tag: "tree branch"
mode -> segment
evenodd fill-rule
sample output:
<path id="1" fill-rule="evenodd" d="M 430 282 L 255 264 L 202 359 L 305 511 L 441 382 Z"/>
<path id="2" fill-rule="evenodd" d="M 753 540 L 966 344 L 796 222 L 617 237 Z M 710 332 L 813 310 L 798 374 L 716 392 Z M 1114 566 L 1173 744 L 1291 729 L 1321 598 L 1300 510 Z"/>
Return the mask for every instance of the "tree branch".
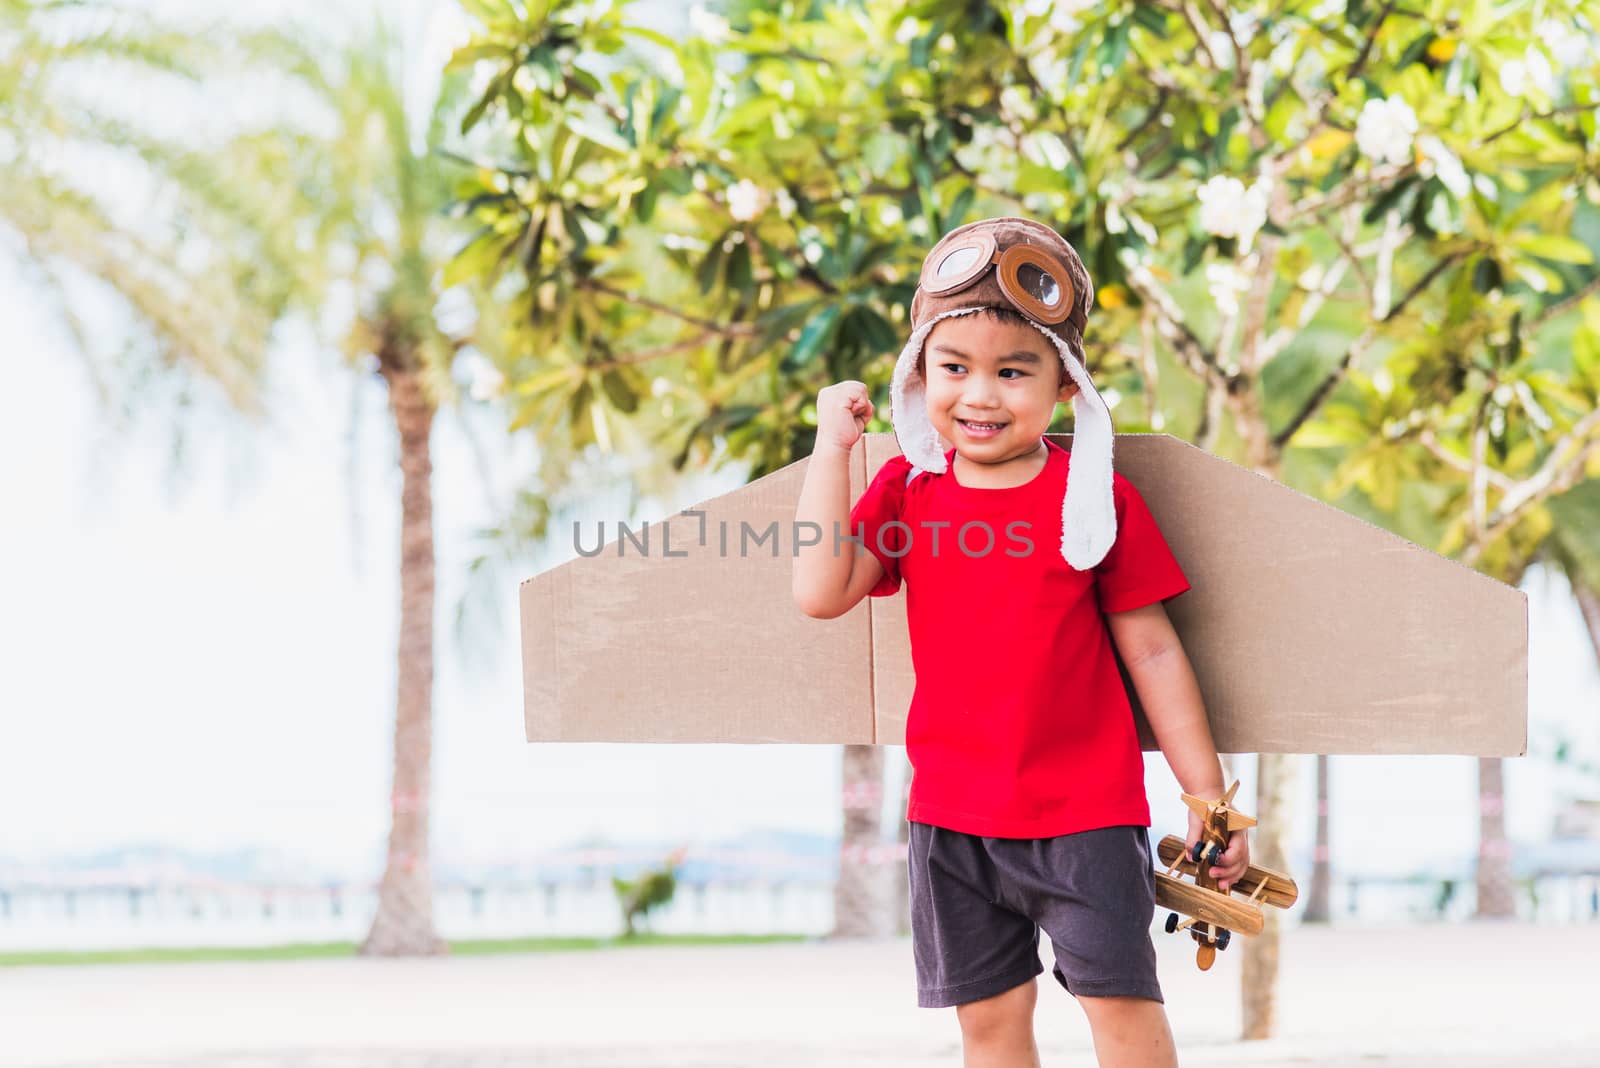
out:
<path id="1" fill-rule="evenodd" d="M 1472 475 L 1474 470 L 1471 462 L 1465 457 L 1461 457 L 1447 449 L 1437 438 L 1431 429 L 1423 429 L 1415 439 L 1432 455 L 1443 464 L 1462 474 Z M 1514 486 L 1514 482 L 1502 473 L 1491 469 L 1485 469 L 1485 475 L 1490 484 L 1503 493 L 1510 492 Z"/>
<path id="2" fill-rule="evenodd" d="M 1203 380 L 1221 372 L 1216 357 L 1187 326 L 1176 302 L 1160 285 L 1147 266 L 1142 265 L 1130 270 L 1127 277 L 1130 285 L 1155 312 L 1155 325 L 1179 359 L 1192 374 Z"/>
<path id="3" fill-rule="evenodd" d="M 1409 161 L 1403 164 L 1375 167 L 1364 181 L 1354 176 L 1321 196 L 1302 199 L 1295 204 L 1293 209 L 1284 218 L 1272 220 L 1285 229 L 1291 229 L 1296 221 L 1323 211 L 1342 207 L 1415 171 L 1415 161 Z"/>
<path id="4" fill-rule="evenodd" d="M 1179 9 L 1187 21 L 1205 58 L 1207 65 L 1212 69 L 1220 72 L 1222 68 L 1210 48 L 1208 29 L 1192 4 L 1185 2 L 1179 5 Z"/>
<path id="5" fill-rule="evenodd" d="M 668 355 L 697 348 L 714 338 L 727 336 L 718 331 L 705 331 L 698 335 L 665 345 L 630 353 L 613 355 L 605 359 L 585 363 L 585 367 L 590 370 L 602 371 L 610 368 L 643 363 Z"/>
<path id="6" fill-rule="evenodd" d="M 1378 326 L 1393 320 L 1447 268 L 1466 254 L 1463 250 L 1442 257 L 1392 308 L 1366 328 L 1354 344 L 1348 349 L 1334 369 L 1326 376 L 1292 420 L 1272 439 L 1278 448 L 1285 448 L 1294 435 L 1320 408 L 1348 371 L 1356 359 L 1365 352 L 1376 339 Z"/>
<path id="7" fill-rule="evenodd" d="M 1582 418 L 1556 442 L 1538 470 L 1505 495 L 1489 518 L 1483 540 L 1485 545 L 1518 520 L 1530 509 L 1548 497 L 1569 488 L 1583 477 L 1588 458 L 1600 452 L 1600 436 L 1590 441 L 1590 434 L 1600 435 L 1600 408 Z M 1575 450 L 1569 458 L 1562 455 L 1569 450 Z"/>
<path id="8" fill-rule="evenodd" d="M 616 288 L 599 279 L 589 277 L 578 280 L 579 288 L 594 290 L 697 326 L 707 333 L 731 337 L 752 336 L 759 331 L 754 324 L 734 322 L 719 323 L 692 316 L 678 309 L 643 296 Z"/>
<path id="9" fill-rule="evenodd" d="M 1600 292 L 1600 274 L 1585 286 L 1559 301 L 1544 308 L 1528 320 L 1525 329 L 1532 332 L 1550 320 L 1559 316 L 1588 296 Z"/>
<path id="10" fill-rule="evenodd" d="M 1115 147 L 1114 151 L 1119 154 L 1129 147 L 1148 127 L 1159 120 L 1165 109 L 1165 105 L 1170 96 L 1171 90 L 1165 86 L 1158 86 L 1157 96 L 1143 120 L 1123 137 Z"/>
<path id="11" fill-rule="evenodd" d="M 1525 112 L 1514 121 L 1478 142 L 1474 147 L 1483 147 L 1516 130 L 1525 123 L 1533 119 L 1551 118 L 1561 114 L 1596 110 L 1600 104 L 1574 105 L 1555 108 L 1541 112 Z"/>
<path id="12" fill-rule="evenodd" d="M 1274 445 L 1280 450 L 1286 447 L 1298 430 L 1318 411 L 1341 381 L 1354 361 L 1361 356 L 1377 337 L 1376 325 L 1369 325 L 1353 344 L 1346 350 L 1337 364 L 1316 388 L 1296 415 L 1273 439 Z"/>

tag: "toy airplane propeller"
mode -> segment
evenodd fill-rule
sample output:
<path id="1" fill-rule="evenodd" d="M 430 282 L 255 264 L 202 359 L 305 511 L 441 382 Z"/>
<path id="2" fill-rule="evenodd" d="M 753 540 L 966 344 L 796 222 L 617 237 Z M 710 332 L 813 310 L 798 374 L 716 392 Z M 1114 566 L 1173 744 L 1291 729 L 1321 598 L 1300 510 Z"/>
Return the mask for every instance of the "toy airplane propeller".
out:
<path id="1" fill-rule="evenodd" d="M 1210 847 L 1207 851 L 1207 865 L 1215 865 L 1226 848 L 1228 839 L 1232 832 L 1256 826 L 1257 820 L 1232 808 L 1231 803 L 1240 783 L 1237 779 L 1221 798 L 1214 801 L 1207 801 L 1186 793 L 1182 795 L 1182 799 L 1188 808 L 1203 820 L 1204 837 L 1195 843 L 1193 859 L 1198 859 L 1200 850 L 1206 845 Z"/>
<path id="2" fill-rule="evenodd" d="M 1221 798 L 1209 801 L 1186 794 L 1182 795 L 1185 804 L 1202 819 L 1202 836 L 1187 850 L 1183 839 L 1172 835 L 1165 836 L 1157 847 L 1158 859 L 1168 870 L 1156 872 L 1156 898 L 1159 905 L 1172 910 L 1164 927 L 1170 933 L 1187 929 L 1198 944 L 1197 963 L 1202 971 L 1210 968 L 1218 951 L 1227 948 L 1234 930 L 1253 937 L 1265 927 L 1260 904 L 1283 908 L 1291 907 L 1298 898 L 1298 886 L 1288 874 L 1252 865 L 1225 891 L 1208 871 L 1219 862 L 1231 833 L 1256 825 L 1257 820 L 1232 808 L 1232 801 L 1240 783 L 1236 780 Z M 1183 881 L 1184 874 L 1193 877 L 1193 883 Z M 1244 898 L 1232 896 L 1236 889 Z"/>

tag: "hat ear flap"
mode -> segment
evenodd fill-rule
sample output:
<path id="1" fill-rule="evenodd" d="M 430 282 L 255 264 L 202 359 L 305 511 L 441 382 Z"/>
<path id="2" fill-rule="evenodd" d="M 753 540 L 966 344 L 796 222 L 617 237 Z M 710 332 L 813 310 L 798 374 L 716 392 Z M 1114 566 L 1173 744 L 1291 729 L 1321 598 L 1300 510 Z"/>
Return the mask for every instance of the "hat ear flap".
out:
<path id="1" fill-rule="evenodd" d="M 927 414 L 925 377 L 916 370 L 927 337 L 934 325 L 945 318 L 976 312 L 981 308 L 962 308 L 948 311 L 932 318 L 915 329 L 897 359 L 891 381 L 890 418 L 901 451 L 913 466 L 925 472 L 943 473 L 948 465 L 945 454 L 949 447 L 935 430 Z"/>
<path id="2" fill-rule="evenodd" d="M 1062 557 L 1078 571 L 1088 570 L 1099 564 L 1114 542 L 1117 530 L 1112 480 L 1114 434 L 1108 407 L 1094 386 L 1084 364 L 1073 351 L 1074 346 L 1055 333 L 1030 321 L 1032 326 L 1053 342 L 1068 376 L 1079 389 L 1073 399 L 1075 426 L 1069 462 L 1067 486 L 1062 505 Z"/>

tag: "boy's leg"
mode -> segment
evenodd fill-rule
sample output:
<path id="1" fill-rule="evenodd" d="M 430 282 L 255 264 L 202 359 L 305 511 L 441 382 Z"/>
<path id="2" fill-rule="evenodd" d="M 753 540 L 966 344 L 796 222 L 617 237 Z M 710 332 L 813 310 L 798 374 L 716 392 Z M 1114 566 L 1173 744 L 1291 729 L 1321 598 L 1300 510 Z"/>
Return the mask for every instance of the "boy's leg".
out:
<path id="1" fill-rule="evenodd" d="M 1009 990 L 985 999 L 958 1005 L 957 1013 L 962 1032 L 964 1068 L 1041 1068 L 1034 1033 L 1034 1018 L 1038 985 L 1036 976 Z"/>
<path id="2" fill-rule="evenodd" d="M 955 1007 L 963 1038 L 964 1061 L 967 1068 L 1037 1068 L 1039 1062 L 1033 1035 L 1033 1018 L 1037 995 L 1037 976 L 1044 970 L 1038 954 L 1039 930 L 1033 921 L 1001 903 L 996 875 L 979 838 L 943 828 L 911 822 L 908 850 L 912 936 L 920 1007 Z"/>
<path id="3" fill-rule="evenodd" d="M 1080 996 L 1078 1000 L 1089 1020 L 1098 1062 L 1101 1068 L 1176 1068 L 1177 1060 L 1174 1041 L 1162 1003 L 1145 998 Z"/>
<path id="4" fill-rule="evenodd" d="M 1154 911 L 1154 875 L 1146 828 L 1125 826 L 1098 829 L 1046 839 L 989 841 L 1008 901 L 1035 920 L 1051 937 L 1056 959 L 1053 975 L 1075 997 L 1087 1012 L 1101 1066 L 1175 1065 L 1174 1043 L 1164 1010 L 1150 928 Z"/>

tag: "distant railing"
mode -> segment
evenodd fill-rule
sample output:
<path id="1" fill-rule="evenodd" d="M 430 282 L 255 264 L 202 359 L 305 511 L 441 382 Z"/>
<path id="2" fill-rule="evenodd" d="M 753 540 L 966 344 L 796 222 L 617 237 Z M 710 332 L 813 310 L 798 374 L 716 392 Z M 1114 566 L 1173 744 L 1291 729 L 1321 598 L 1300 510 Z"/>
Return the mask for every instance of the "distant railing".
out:
<path id="1" fill-rule="evenodd" d="M 272 885 L 205 883 L 138 885 L 106 882 L 80 886 L 0 886 L 0 951 L 358 941 L 366 934 L 376 908 L 374 884 Z M 451 940 L 535 937 L 613 937 L 621 931 L 620 909 L 608 877 L 598 874 L 584 881 L 483 883 L 446 880 L 435 888 L 435 923 L 441 935 Z M 833 883 L 811 879 L 766 880 L 750 878 L 680 883 L 673 901 L 652 914 L 641 929 L 666 934 L 825 934 L 833 925 Z M 1462 921 L 1471 918 L 1475 905 L 1473 883 L 1416 877 L 1335 879 L 1331 904 L 1335 923 L 1405 923 Z M 1600 922 L 1600 873 L 1538 875 L 1519 882 L 1518 909 L 1521 918 L 1537 922 Z M 904 877 L 902 868 L 885 866 L 883 891 L 892 896 Z M 1296 924 L 1303 910 L 1290 910 L 1288 921 Z"/>
<path id="2" fill-rule="evenodd" d="M 220 945 L 268 945 L 295 942 L 357 941 L 365 935 L 376 909 L 375 885 L 185 885 L 147 886 L 104 884 L 96 886 L 0 888 L 0 950 Z M 435 887 L 435 924 L 442 936 L 453 940 L 531 937 L 611 937 L 621 932 L 621 912 L 610 882 L 497 884 L 443 883 Z M 640 929 L 671 934 L 825 934 L 832 924 L 833 884 L 795 881 L 726 880 L 706 883 L 680 883 L 672 902 L 654 911 Z"/>
<path id="3" fill-rule="evenodd" d="M 1335 881 L 1331 907 L 1335 921 L 1430 922 L 1453 922 L 1471 919 L 1476 909 L 1476 888 L 1473 879 L 1455 880 L 1413 876 L 1347 878 Z M 1600 922 L 1600 873 L 1559 873 L 1538 873 L 1515 881 L 1517 916 L 1535 922 Z"/>

